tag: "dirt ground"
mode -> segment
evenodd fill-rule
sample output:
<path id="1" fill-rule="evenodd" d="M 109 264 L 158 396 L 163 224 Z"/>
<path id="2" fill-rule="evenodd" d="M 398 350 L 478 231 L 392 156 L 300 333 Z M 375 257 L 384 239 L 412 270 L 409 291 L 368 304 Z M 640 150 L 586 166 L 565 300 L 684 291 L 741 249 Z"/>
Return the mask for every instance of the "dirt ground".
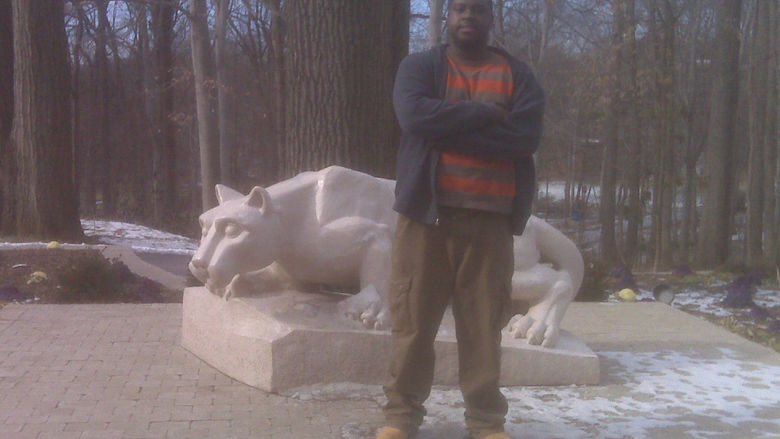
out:
<path id="1" fill-rule="evenodd" d="M 168 290 L 154 281 L 134 275 L 120 261 L 106 261 L 98 251 L 93 249 L 75 250 L 53 249 L 2 249 L 0 253 L 0 303 L 13 301 L 24 303 L 135 303 L 182 302 L 182 291 Z"/>

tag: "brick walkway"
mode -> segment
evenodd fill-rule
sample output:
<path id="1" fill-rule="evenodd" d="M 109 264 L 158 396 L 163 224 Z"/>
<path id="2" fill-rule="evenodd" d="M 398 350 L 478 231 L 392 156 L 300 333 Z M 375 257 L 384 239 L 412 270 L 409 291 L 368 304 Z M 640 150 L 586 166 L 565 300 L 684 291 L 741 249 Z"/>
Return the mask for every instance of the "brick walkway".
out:
<path id="1" fill-rule="evenodd" d="M 152 437 L 199 438 L 342 438 L 342 426 L 353 423 L 377 425 L 382 421 L 380 409 L 374 401 L 303 401 L 265 393 L 228 378 L 180 347 L 181 304 L 159 305 L 8 305 L 0 310 L 0 438 L 148 438 Z"/>
<path id="2" fill-rule="evenodd" d="M 181 304 L 133 305 L 10 305 L 0 308 L 0 439 L 35 438 L 146 438 L 373 439 L 372 432 L 383 422 L 377 396 L 359 393 L 360 401 L 350 398 L 286 397 L 266 393 L 228 378 L 180 347 Z M 644 406 L 647 394 L 627 395 L 645 389 L 626 381 L 620 362 L 602 356 L 602 381 L 599 386 L 567 387 L 563 392 L 580 403 L 580 411 L 569 418 L 539 419 L 534 407 L 517 407 L 522 401 L 512 401 L 520 416 L 509 420 L 518 437 L 558 439 L 576 431 L 575 437 L 618 437 L 598 433 L 617 421 L 644 432 L 646 438 L 737 438 L 780 437 L 780 407 L 763 397 L 754 398 L 737 386 L 732 394 L 721 394 L 723 407 L 713 411 L 676 403 L 684 412 L 669 418 L 631 410 L 614 416 L 591 408 L 612 400 L 629 407 Z M 562 325 L 598 352 L 652 353 L 687 352 L 687 361 L 723 358 L 723 348 L 733 357 L 749 363 L 750 370 L 780 367 L 780 355 L 711 324 L 661 304 L 571 304 Z M 458 401 L 437 403 L 454 416 L 433 416 L 438 424 L 423 426 L 419 439 L 461 439 L 464 432 Z M 663 411 L 667 407 L 664 398 L 675 398 L 676 380 L 663 385 L 653 410 Z M 758 383 L 749 375 L 721 379 L 753 385 L 762 396 L 761 386 L 778 385 L 773 377 Z M 557 390 L 521 390 L 539 397 L 542 404 L 557 410 L 555 401 L 546 402 Z M 721 410 L 750 411 L 732 424 L 723 423 Z M 643 380 L 669 371 L 633 367 Z M 671 380 L 685 379 L 690 373 L 685 366 Z M 377 387 L 368 393 L 381 393 Z"/>

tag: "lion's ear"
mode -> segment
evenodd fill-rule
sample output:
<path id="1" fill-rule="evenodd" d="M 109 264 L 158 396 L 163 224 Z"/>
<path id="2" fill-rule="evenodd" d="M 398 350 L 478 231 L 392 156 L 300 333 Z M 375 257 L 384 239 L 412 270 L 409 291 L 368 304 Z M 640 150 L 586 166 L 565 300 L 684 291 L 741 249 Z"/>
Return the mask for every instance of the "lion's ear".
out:
<path id="1" fill-rule="evenodd" d="M 259 186 L 255 186 L 248 195 L 245 203 L 247 206 L 256 208 L 260 210 L 262 214 L 273 211 L 273 207 L 271 197 L 267 190 Z"/>
<path id="2" fill-rule="evenodd" d="M 225 202 L 243 197 L 244 195 L 237 191 L 233 189 L 223 185 L 217 184 L 215 188 L 217 199 L 220 205 Z"/>

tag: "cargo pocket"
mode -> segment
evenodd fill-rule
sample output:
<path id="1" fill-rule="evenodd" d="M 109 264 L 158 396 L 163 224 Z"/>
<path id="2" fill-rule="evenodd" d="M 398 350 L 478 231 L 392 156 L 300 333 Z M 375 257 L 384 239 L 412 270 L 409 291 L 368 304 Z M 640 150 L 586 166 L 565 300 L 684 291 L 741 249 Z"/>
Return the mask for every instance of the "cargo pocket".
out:
<path id="1" fill-rule="evenodd" d="M 390 298 L 389 302 L 392 321 L 392 332 L 407 331 L 410 327 L 411 317 L 409 313 L 409 295 L 411 287 L 411 277 L 403 277 L 401 278 L 392 280 L 390 284 Z"/>

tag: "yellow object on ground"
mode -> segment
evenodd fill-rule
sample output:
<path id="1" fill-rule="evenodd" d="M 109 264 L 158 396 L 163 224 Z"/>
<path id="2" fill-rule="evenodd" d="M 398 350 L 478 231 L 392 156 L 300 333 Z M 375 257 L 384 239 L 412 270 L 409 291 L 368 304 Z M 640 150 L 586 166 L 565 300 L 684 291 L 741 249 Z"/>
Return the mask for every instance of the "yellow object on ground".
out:
<path id="1" fill-rule="evenodd" d="M 618 292 L 618 296 L 621 300 L 630 302 L 634 302 L 637 301 L 637 297 L 633 290 L 628 288 L 624 288 L 626 289 L 623 289 Z"/>
<path id="2" fill-rule="evenodd" d="M 385 426 L 377 433 L 376 439 L 408 439 L 409 435 L 404 431 L 394 427 Z"/>
<path id="3" fill-rule="evenodd" d="M 27 284 L 41 283 L 42 282 L 49 279 L 47 274 L 44 272 L 40 271 L 36 271 L 31 274 L 27 282 Z"/>
<path id="4" fill-rule="evenodd" d="M 52 241 L 47 244 L 47 248 L 50 249 L 55 249 L 60 247 L 60 243 L 57 241 Z"/>

